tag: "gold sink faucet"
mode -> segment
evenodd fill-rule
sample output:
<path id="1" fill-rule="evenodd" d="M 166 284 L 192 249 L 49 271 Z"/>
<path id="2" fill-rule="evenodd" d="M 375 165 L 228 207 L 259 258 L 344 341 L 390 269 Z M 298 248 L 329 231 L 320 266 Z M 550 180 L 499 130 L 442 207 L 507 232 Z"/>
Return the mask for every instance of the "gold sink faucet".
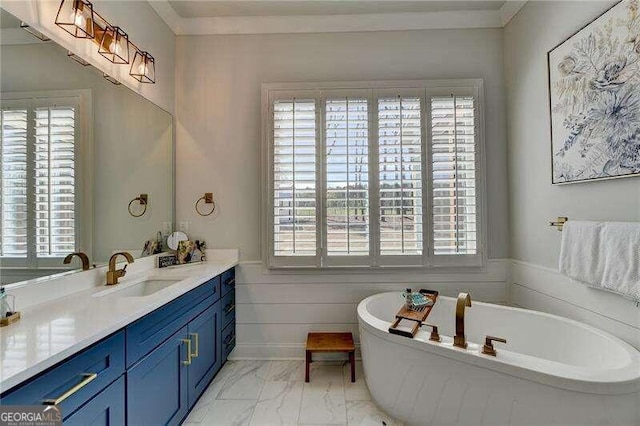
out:
<path id="1" fill-rule="evenodd" d="M 471 307 L 471 299 L 469 294 L 463 292 L 458 295 L 456 307 L 456 322 L 455 324 L 456 328 L 456 332 L 454 338 L 454 346 L 461 348 L 467 348 L 465 333 L 465 307 Z"/>
<path id="2" fill-rule="evenodd" d="M 107 274 L 107 285 L 114 285 L 118 284 L 118 279 L 126 275 L 126 271 L 127 265 L 125 265 L 123 269 L 116 270 L 116 258 L 121 255 L 121 256 L 125 257 L 128 263 L 133 263 L 134 259 L 132 255 L 127 252 L 117 252 L 110 257 L 109 264 L 109 268 Z"/>
<path id="3" fill-rule="evenodd" d="M 90 266 L 89 258 L 88 257 L 85 253 L 81 252 L 75 252 L 66 256 L 63 261 L 63 264 L 70 264 L 71 261 L 74 256 L 76 256 L 80 258 L 82 263 L 82 270 L 84 271 L 89 270 Z"/>

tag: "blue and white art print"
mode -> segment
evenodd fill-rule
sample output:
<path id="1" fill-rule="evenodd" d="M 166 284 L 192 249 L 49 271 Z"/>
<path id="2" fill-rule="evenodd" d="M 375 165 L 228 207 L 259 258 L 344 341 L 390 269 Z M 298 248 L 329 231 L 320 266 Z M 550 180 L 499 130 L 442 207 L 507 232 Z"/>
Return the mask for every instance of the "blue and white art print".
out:
<path id="1" fill-rule="evenodd" d="M 623 0 L 586 27 L 548 53 L 552 144 L 552 179 L 554 184 L 585 181 L 597 179 L 640 175 L 640 13 L 638 0 Z"/>

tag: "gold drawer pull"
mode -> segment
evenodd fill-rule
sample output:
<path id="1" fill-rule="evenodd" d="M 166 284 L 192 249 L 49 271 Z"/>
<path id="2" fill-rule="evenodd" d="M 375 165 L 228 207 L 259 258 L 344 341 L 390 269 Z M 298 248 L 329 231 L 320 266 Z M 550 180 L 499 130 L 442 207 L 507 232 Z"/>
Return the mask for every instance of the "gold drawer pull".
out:
<path id="1" fill-rule="evenodd" d="M 49 399 L 43 400 L 43 405 L 58 405 L 71 396 L 77 392 L 92 381 L 97 378 L 98 374 L 96 373 L 83 373 L 83 380 L 68 390 L 56 399 Z"/>
<path id="2" fill-rule="evenodd" d="M 191 339 L 181 339 L 181 341 L 187 345 L 187 360 L 182 361 L 183 364 L 189 366 L 187 365 L 191 365 L 192 361 L 191 344 Z"/>
<path id="3" fill-rule="evenodd" d="M 234 279 L 236 278 L 232 278 L 228 280 L 225 283 L 225 285 L 235 285 L 236 280 Z"/>
<path id="4" fill-rule="evenodd" d="M 194 336 L 195 338 L 195 349 L 193 354 L 190 355 L 193 357 L 198 357 L 199 355 L 199 334 L 197 333 L 189 333 L 190 336 Z"/>
<path id="5" fill-rule="evenodd" d="M 231 303 L 225 306 L 225 313 L 227 314 L 233 311 L 235 307 L 235 304 L 233 303 Z"/>

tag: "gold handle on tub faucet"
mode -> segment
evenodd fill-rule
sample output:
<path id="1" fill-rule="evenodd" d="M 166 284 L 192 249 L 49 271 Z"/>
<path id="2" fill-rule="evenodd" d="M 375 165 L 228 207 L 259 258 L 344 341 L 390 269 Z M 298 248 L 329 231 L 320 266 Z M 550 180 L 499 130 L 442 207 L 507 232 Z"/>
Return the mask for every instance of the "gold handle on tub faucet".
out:
<path id="1" fill-rule="evenodd" d="M 485 339 L 485 343 L 482 350 L 482 353 L 488 355 L 492 356 L 496 356 L 496 351 L 492 343 L 493 341 L 503 343 L 507 343 L 506 339 L 497 337 L 489 336 L 487 335 Z"/>
<path id="2" fill-rule="evenodd" d="M 439 342 L 441 341 L 441 338 L 438 332 L 438 326 L 433 324 L 423 323 L 422 326 L 431 327 L 432 330 L 429 339 L 430 341 Z"/>

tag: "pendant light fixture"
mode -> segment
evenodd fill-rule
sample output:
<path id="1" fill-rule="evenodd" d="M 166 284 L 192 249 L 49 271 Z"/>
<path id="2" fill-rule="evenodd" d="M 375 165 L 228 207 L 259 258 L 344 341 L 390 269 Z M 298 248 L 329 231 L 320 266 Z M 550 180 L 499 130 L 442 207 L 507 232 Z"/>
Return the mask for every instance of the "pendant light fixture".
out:
<path id="1" fill-rule="evenodd" d="M 130 71 L 130 75 L 137 80 L 143 83 L 155 83 L 155 59 L 148 52 L 136 50 Z"/>
<path id="2" fill-rule="evenodd" d="M 93 39 L 95 34 L 94 31 L 94 15 L 93 6 L 91 2 L 87 0 L 62 0 L 61 4 L 56 17 L 55 23 L 70 34 L 77 38 L 84 38 Z"/>
<path id="3" fill-rule="evenodd" d="M 110 61 L 115 64 L 129 64 L 129 41 L 128 36 L 120 27 L 107 25 L 103 32 L 98 51 L 99 53 Z"/>

